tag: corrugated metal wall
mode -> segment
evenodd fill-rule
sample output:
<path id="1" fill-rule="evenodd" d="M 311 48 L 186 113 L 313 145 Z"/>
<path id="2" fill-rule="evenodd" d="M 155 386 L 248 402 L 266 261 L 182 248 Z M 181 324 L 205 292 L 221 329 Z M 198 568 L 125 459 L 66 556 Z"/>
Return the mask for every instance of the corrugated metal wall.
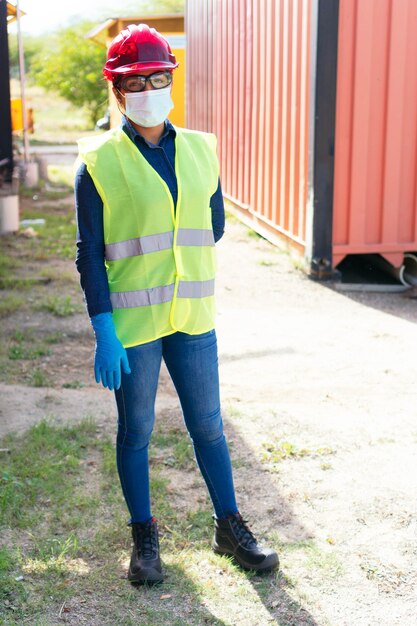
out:
<path id="1" fill-rule="evenodd" d="M 289 238 L 303 250 L 305 245 L 308 172 L 310 61 L 310 0 L 201 0 L 188 2 L 186 6 L 187 56 L 187 125 L 192 128 L 214 132 L 218 136 L 222 183 L 225 194 L 240 210 L 243 217 L 250 221 L 258 231 L 266 230 L 272 238 L 279 234 Z"/>
<path id="2" fill-rule="evenodd" d="M 404 251 L 417 250 L 417 73 L 416 69 L 417 49 L 417 0 L 340 0 L 336 130 L 333 237 L 333 260 L 335 265 L 345 254 L 366 253 L 380 253 L 397 266 L 401 264 Z"/>

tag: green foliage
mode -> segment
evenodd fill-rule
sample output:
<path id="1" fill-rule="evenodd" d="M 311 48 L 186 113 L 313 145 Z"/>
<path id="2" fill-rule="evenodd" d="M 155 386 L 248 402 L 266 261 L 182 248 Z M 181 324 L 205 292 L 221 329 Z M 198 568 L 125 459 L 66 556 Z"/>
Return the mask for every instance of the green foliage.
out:
<path id="1" fill-rule="evenodd" d="M 32 63 L 41 52 L 44 47 L 45 43 L 44 39 L 40 37 L 36 37 L 25 35 L 24 40 L 24 55 L 25 71 L 30 74 Z M 8 38 L 9 50 L 9 55 L 10 77 L 16 79 L 20 77 L 19 64 L 18 42 L 16 34 L 9 34 Z"/>
<path id="2" fill-rule="evenodd" d="M 46 47 L 32 60 L 30 73 L 36 83 L 50 92 L 56 92 L 73 105 L 86 110 L 93 125 L 105 108 L 107 103 L 107 85 L 102 76 L 102 69 L 106 59 L 106 51 L 87 38 L 86 35 L 93 25 L 89 23 L 80 23 L 75 26 L 61 30 L 56 34 L 53 44 Z"/>

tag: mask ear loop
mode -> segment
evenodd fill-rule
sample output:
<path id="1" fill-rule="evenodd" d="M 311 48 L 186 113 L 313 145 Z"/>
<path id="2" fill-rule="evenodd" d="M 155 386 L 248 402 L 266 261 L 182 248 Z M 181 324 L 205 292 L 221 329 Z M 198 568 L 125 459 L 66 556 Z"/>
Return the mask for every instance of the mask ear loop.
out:
<path id="1" fill-rule="evenodd" d="M 126 115 L 125 106 L 123 111 L 121 108 L 121 106 L 122 106 L 118 98 L 116 98 L 117 106 L 119 111 L 122 115 Z M 122 98 L 125 98 L 125 95 L 121 93 L 117 86 L 113 86 L 115 90 L 119 93 Z"/>

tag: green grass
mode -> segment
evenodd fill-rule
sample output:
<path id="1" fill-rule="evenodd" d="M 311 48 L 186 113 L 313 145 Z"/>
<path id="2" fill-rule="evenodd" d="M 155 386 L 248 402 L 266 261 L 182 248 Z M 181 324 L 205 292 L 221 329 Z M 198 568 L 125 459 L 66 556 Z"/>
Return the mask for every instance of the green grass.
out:
<path id="1" fill-rule="evenodd" d="M 77 389 L 85 387 L 85 384 L 80 381 L 76 380 L 70 382 L 62 384 L 62 387 L 68 389 Z"/>
<path id="2" fill-rule="evenodd" d="M 73 500 L 75 494 L 67 491 L 61 479 L 64 475 L 69 477 L 79 468 L 79 460 L 85 456 L 90 436 L 95 432 L 95 424 L 89 419 L 84 420 L 75 427 L 58 427 L 46 419 L 30 429 L 22 438 L 12 435 L 6 437 L 3 447 L 12 450 L 2 462 L 2 489 L 0 495 L 0 510 L 3 523 L 22 528 L 30 528 L 35 514 L 43 508 L 41 503 L 54 498 L 54 503 L 68 506 L 68 499 Z"/>
<path id="3" fill-rule="evenodd" d="M 72 189 L 74 186 L 74 170 L 73 166 L 66 166 L 48 165 L 48 179 L 54 184 L 61 185 L 65 185 L 68 189 Z M 59 197 L 65 197 L 65 193 Z"/>
<path id="4" fill-rule="evenodd" d="M 51 384 L 48 376 L 41 368 L 35 368 L 30 371 L 29 376 L 29 384 L 34 387 L 47 387 Z"/>
<path id="5" fill-rule="evenodd" d="M 5 317 L 10 315 L 21 308 L 24 304 L 24 298 L 12 294 L 11 295 L 3 296 L 0 300 L 0 318 Z"/>
<path id="6" fill-rule="evenodd" d="M 278 265 L 278 261 L 266 260 L 262 260 L 258 262 L 259 265 L 267 267 Z"/>
<path id="7" fill-rule="evenodd" d="M 83 311 L 82 306 L 77 302 L 73 302 L 71 296 L 47 296 L 44 301 L 35 306 L 39 310 L 43 310 L 49 312 L 58 317 L 66 317 Z"/>
<path id="8" fill-rule="evenodd" d="M 33 288 L 33 286 L 41 284 L 43 282 L 39 278 L 33 277 L 24 277 L 10 276 L 6 277 L 0 278 L 0 290 L 25 290 Z"/>
<path id="9" fill-rule="evenodd" d="M 48 267 L 40 269 L 39 276 L 48 280 L 56 282 L 67 285 L 72 284 L 78 284 L 78 279 L 75 273 L 70 271 L 63 271 L 54 267 Z"/>
<path id="10" fill-rule="evenodd" d="M 63 338 L 63 333 L 59 331 L 58 331 L 48 334 L 43 337 L 43 341 L 48 344 L 56 344 L 61 342 Z"/>
<path id="11" fill-rule="evenodd" d="M 315 449 L 305 448 L 299 448 L 294 444 L 285 440 L 280 440 L 276 442 L 269 442 L 262 444 L 265 451 L 262 457 L 262 460 L 269 463 L 275 464 L 288 459 L 299 459 L 303 457 L 320 457 L 333 454 L 336 452 L 329 447 L 320 447 Z"/>
<path id="12" fill-rule="evenodd" d="M 194 466 L 195 462 L 193 448 L 190 440 L 186 433 L 178 429 L 172 429 L 168 431 L 153 434 L 150 450 L 151 455 L 156 446 L 164 450 L 164 464 L 167 466 L 176 467 L 182 469 L 186 469 Z"/>
<path id="13" fill-rule="evenodd" d="M 3 279 L 7 278 L 12 270 L 16 268 L 16 266 L 21 266 L 21 263 L 17 259 L 13 259 L 12 257 L 2 253 L 0 255 L 0 278 Z"/>

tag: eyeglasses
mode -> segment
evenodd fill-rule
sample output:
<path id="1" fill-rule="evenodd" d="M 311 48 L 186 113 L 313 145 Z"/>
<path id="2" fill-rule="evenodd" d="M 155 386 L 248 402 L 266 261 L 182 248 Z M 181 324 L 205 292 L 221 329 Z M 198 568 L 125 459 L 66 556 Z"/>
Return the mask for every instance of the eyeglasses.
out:
<path id="1" fill-rule="evenodd" d="M 161 89 L 168 86 L 172 83 L 172 73 L 168 71 L 163 72 L 157 72 L 148 76 L 132 75 L 125 77 L 121 80 L 118 86 L 127 92 L 140 92 L 144 90 L 148 81 L 154 89 Z"/>

